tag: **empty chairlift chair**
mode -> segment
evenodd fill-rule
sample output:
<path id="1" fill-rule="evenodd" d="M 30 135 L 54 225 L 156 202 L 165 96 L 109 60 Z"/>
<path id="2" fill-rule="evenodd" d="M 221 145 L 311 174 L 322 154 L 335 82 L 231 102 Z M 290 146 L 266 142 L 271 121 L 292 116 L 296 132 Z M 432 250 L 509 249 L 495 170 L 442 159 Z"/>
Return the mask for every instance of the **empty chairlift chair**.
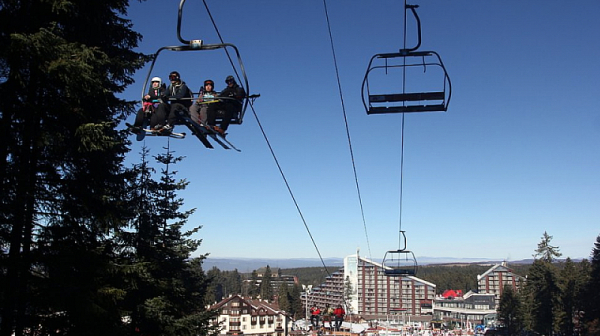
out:
<path id="1" fill-rule="evenodd" d="M 374 55 L 370 60 L 362 85 L 362 100 L 367 114 L 376 114 L 447 111 L 451 96 L 451 83 L 448 74 L 439 54 L 434 51 L 417 51 L 421 43 L 421 31 L 420 22 L 414 5 L 406 5 L 405 10 L 410 9 L 416 20 L 418 28 L 418 43 L 414 48 L 402 49 L 395 53 L 383 53 Z"/>
<path id="2" fill-rule="evenodd" d="M 402 237 L 404 241 L 404 247 L 396 250 L 387 251 L 384 256 L 382 263 L 382 267 L 385 275 L 392 277 L 398 277 L 415 276 L 418 268 L 418 264 L 413 252 L 407 249 L 406 240 L 406 236 L 404 231 L 400 231 Z"/>

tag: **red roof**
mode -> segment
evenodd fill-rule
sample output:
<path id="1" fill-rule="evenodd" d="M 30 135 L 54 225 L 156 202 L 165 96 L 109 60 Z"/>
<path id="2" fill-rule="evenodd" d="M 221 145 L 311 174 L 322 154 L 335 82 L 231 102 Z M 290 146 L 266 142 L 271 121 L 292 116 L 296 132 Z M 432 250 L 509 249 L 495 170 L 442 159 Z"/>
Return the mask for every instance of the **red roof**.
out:
<path id="1" fill-rule="evenodd" d="M 453 298 L 462 297 L 463 295 L 462 290 L 451 290 L 451 289 L 443 292 L 442 296 L 445 298 Z"/>

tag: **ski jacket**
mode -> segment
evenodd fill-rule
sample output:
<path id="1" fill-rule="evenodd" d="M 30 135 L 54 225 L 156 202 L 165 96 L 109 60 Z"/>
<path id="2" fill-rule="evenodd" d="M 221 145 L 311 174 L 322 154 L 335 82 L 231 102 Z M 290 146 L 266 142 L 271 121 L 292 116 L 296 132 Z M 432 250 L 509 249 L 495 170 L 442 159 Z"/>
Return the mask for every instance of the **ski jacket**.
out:
<path id="1" fill-rule="evenodd" d="M 162 99 L 165 95 L 165 91 L 166 89 L 164 85 L 157 88 L 155 88 L 151 87 L 146 95 L 151 96 L 147 99 L 143 99 L 144 102 L 153 102 L 157 100 L 162 102 Z"/>
<path id="2" fill-rule="evenodd" d="M 216 97 L 218 97 L 218 93 L 215 91 L 201 91 L 200 94 L 199 101 L 202 102 L 206 102 L 215 100 Z"/>
<path id="3" fill-rule="evenodd" d="M 175 103 L 179 103 L 187 107 L 192 106 L 192 101 L 193 95 L 191 91 L 188 87 L 185 82 L 181 82 L 178 84 L 172 85 L 172 84 L 168 86 L 167 90 L 166 97 L 169 103 L 173 104 Z"/>
<path id="4" fill-rule="evenodd" d="M 235 107 L 234 111 L 238 112 L 241 111 L 242 105 L 242 100 L 247 96 L 243 88 L 236 84 L 230 88 L 229 86 L 224 89 L 219 93 L 219 97 L 224 97 L 233 98 L 237 100 L 231 100 L 229 99 L 223 101 L 230 106 Z"/>
<path id="5" fill-rule="evenodd" d="M 343 308 L 339 307 L 334 310 L 334 315 L 337 317 L 343 317 L 345 314 L 345 310 Z"/>

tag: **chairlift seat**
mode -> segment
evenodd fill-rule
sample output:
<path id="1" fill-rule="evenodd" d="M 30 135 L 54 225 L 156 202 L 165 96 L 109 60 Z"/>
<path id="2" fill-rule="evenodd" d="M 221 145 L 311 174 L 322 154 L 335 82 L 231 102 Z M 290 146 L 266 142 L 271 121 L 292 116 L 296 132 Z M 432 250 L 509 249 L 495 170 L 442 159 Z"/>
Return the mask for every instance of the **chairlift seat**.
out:
<path id="1" fill-rule="evenodd" d="M 417 112 L 423 112 L 446 111 L 447 108 L 445 104 L 415 105 L 405 105 L 404 103 L 408 102 L 433 100 L 444 101 L 446 93 L 438 91 L 436 92 L 406 93 L 396 94 L 381 94 L 369 95 L 369 105 L 368 114 L 402 113 Z M 372 104 L 379 104 L 382 103 L 401 103 L 404 105 L 382 106 L 372 106 Z"/>
<path id="2" fill-rule="evenodd" d="M 413 252 L 406 249 L 406 239 L 405 241 L 404 248 L 387 251 L 382 262 L 382 266 L 384 274 L 389 277 L 400 277 L 415 276 L 418 268 L 417 262 Z M 402 233 L 404 238 L 406 238 L 403 231 Z"/>
<path id="3" fill-rule="evenodd" d="M 393 269 L 386 269 L 385 271 L 385 275 L 388 276 L 394 277 L 395 276 L 413 276 L 417 273 L 414 269 L 400 268 L 395 268 Z"/>

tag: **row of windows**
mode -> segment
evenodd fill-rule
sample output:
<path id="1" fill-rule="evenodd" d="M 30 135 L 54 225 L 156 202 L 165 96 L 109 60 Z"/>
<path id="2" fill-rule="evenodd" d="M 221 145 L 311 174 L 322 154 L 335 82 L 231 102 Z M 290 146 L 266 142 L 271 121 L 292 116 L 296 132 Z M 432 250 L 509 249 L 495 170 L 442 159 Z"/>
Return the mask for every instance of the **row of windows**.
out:
<path id="1" fill-rule="evenodd" d="M 270 324 L 272 324 L 274 320 L 281 321 L 283 319 L 279 317 L 275 319 L 275 318 L 271 316 L 267 318 L 263 317 L 260 318 L 261 323 L 263 323 L 266 321 Z M 229 321 L 232 322 L 240 322 L 240 317 L 229 317 Z M 241 317 L 241 322 L 247 322 L 247 318 L 248 317 L 245 316 Z M 258 317 L 254 316 L 250 318 L 252 322 L 256 322 Z M 226 322 L 227 321 L 227 317 L 222 317 L 222 321 Z"/>
<path id="2" fill-rule="evenodd" d="M 229 325 L 228 330 L 247 330 L 248 328 L 248 326 L 244 324 L 240 326 L 230 326 Z M 256 329 L 258 328 L 257 325 L 252 325 L 251 324 L 250 329 Z M 273 328 L 273 325 L 268 325 L 267 328 Z M 281 327 L 279 324 L 278 327 Z M 263 328 L 262 325 L 261 328 Z"/>
<path id="3" fill-rule="evenodd" d="M 233 309 L 228 311 L 227 309 L 222 309 L 221 315 L 240 315 L 240 310 L 233 310 Z M 248 314 L 248 310 L 246 309 L 245 309 L 241 311 L 241 314 Z"/>

